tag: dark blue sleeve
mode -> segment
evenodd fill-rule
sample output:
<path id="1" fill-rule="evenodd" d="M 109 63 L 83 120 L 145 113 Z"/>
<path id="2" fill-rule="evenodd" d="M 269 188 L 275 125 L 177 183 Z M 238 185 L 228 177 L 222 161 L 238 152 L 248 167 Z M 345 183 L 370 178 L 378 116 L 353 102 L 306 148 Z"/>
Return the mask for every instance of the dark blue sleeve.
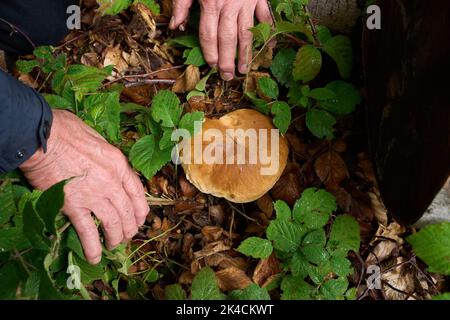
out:
<path id="1" fill-rule="evenodd" d="M 27 86 L 8 74 L 0 70 L 0 173 L 11 171 L 15 169 L 30 157 L 41 147 L 46 151 L 46 142 L 50 134 L 52 119 L 52 113 L 51 109 L 42 96 L 33 89 Z"/>

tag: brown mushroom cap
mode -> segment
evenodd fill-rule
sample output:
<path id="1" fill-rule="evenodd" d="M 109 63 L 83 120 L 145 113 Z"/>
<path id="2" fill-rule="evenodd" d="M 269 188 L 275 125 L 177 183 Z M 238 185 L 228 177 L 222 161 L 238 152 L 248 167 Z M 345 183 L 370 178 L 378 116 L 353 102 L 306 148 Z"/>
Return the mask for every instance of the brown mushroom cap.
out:
<path id="1" fill-rule="evenodd" d="M 208 129 L 218 129 L 224 136 L 229 135 L 226 129 L 256 129 L 257 135 L 257 152 L 256 162 L 250 163 L 250 153 L 255 154 L 247 138 L 242 145 L 243 139 L 236 139 L 237 135 L 230 140 L 235 152 L 234 161 L 230 164 L 225 163 L 226 151 L 224 151 L 223 163 L 217 162 L 210 164 L 204 162 L 196 165 L 193 160 L 195 152 L 191 153 L 191 161 L 183 161 L 182 165 L 185 171 L 187 179 L 197 187 L 201 192 L 224 198 L 232 202 L 243 203 L 254 201 L 262 196 L 271 189 L 280 177 L 286 165 L 289 150 L 286 139 L 279 134 L 278 165 L 272 174 L 266 175 L 261 174 L 261 169 L 268 167 L 276 162 L 275 158 L 270 156 L 272 150 L 271 131 L 275 129 L 270 118 L 252 109 L 241 109 L 227 114 L 218 119 L 205 119 L 202 128 L 202 132 L 197 133 L 197 139 L 202 138 L 202 154 L 208 148 L 223 144 L 226 138 L 222 141 L 213 138 L 205 142 L 205 134 Z M 238 145 L 245 149 L 245 164 L 238 164 L 236 153 Z M 261 151 L 267 152 L 269 163 L 261 163 Z M 189 139 L 184 142 L 194 150 L 195 135 L 193 139 Z M 260 132 L 267 137 L 267 143 L 260 143 Z M 257 130 L 266 128 L 266 132 Z"/>

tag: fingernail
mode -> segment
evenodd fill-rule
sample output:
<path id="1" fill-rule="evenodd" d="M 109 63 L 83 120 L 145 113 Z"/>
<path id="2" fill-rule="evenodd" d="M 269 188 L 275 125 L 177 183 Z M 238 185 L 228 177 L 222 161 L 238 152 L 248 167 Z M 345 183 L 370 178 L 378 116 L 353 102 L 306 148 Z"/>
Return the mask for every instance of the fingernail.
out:
<path id="1" fill-rule="evenodd" d="M 101 259 L 101 256 L 94 258 L 91 260 L 91 263 L 95 265 L 99 263 L 100 263 Z"/>
<path id="2" fill-rule="evenodd" d="M 185 32 L 185 23 L 182 23 L 181 25 L 180 23 L 179 30 L 183 32 L 184 30 Z"/>
<path id="3" fill-rule="evenodd" d="M 241 64 L 240 67 L 240 72 L 243 73 L 247 73 L 248 71 L 248 65 L 244 63 L 245 64 Z"/>
<path id="4" fill-rule="evenodd" d="M 233 75 L 232 73 L 226 72 L 225 73 L 221 73 L 221 76 L 223 80 L 228 81 L 232 80 L 234 76 Z"/>
<path id="5" fill-rule="evenodd" d="M 170 29 L 174 29 L 175 27 L 175 25 L 176 21 L 174 16 L 172 16 L 170 21 L 169 23 L 169 27 Z"/>

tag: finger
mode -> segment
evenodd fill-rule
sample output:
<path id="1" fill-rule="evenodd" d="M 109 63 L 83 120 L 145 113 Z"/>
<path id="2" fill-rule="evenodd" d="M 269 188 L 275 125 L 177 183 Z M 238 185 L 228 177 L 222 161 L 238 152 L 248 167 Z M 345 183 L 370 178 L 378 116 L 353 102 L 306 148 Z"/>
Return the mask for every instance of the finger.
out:
<path id="1" fill-rule="evenodd" d="M 113 196 L 109 199 L 117 211 L 121 219 L 122 226 L 124 238 L 125 241 L 129 240 L 137 233 L 138 229 L 134 212 L 134 209 L 131 201 L 124 189 L 121 187 L 119 191 L 113 192 Z"/>
<path id="2" fill-rule="evenodd" d="M 147 216 L 149 212 L 149 207 L 145 197 L 145 191 L 143 185 L 138 177 L 130 167 L 123 179 L 123 186 L 132 203 L 134 210 L 135 218 L 138 225 L 139 226 L 143 225 Z"/>
<path id="3" fill-rule="evenodd" d="M 219 67 L 222 78 L 227 81 L 231 80 L 234 76 L 235 64 L 235 60 L 237 44 L 237 33 L 238 29 L 237 22 L 237 13 L 233 13 L 231 9 L 224 7 L 224 8 L 220 17 L 218 32 L 219 36 Z"/>
<path id="4" fill-rule="evenodd" d="M 96 224 L 90 214 L 90 210 L 82 208 L 68 208 L 64 210 L 67 216 L 68 216 L 76 231 L 80 239 L 84 252 L 86 258 L 89 263 L 93 264 L 97 264 L 101 261 L 102 251 L 102 247 L 100 241 L 99 235 Z"/>
<path id="5" fill-rule="evenodd" d="M 199 34 L 200 42 L 203 54 L 205 60 L 211 67 L 215 67 L 218 63 L 218 50 L 217 31 L 219 20 L 219 10 L 217 6 L 215 1 L 208 1 L 204 0 L 200 1 L 201 11 L 199 27 Z"/>
<path id="6" fill-rule="evenodd" d="M 189 12 L 189 10 L 192 4 L 192 0 L 173 0 L 173 8 L 172 17 L 169 24 L 169 28 L 173 30 L 177 28 L 187 20 Z"/>
<path id="7" fill-rule="evenodd" d="M 273 17 L 268 5 L 268 1 L 264 0 L 259 0 L 256 5 L 255 12 L 256 18 L 257 18 L 259 22 L 263 22 L 268 23 L 274 26 L 274 22 Z M 268 44 L 269 47 L 275 47 L 276 43 L 276 39 L 274 37 Z"/>
<path id="8" fill-rule="evenodd" d="M 253 25 L 253 16 L 254 10 L 242 10 L 239 15 L 238 20 L 239 31 L 238 35 L 239 39 L 239 55 L 238 68 L 239 72 L 243 74 L 248 72 L 249 65 L 252 58 L 252 45 L 253 39 L 252 34 L 249 30 Z"/>
<path id="9" fill-rule="evenodd" d="M 107 249 L 111 250 L 118 246 L 123 240 L 123 235 L 122 220 L 114 206 L 110 203 L 109 199 L 96 204 L 93 208 L 93 211 L 96 216 L 101 222 L 105 237 Z"/>

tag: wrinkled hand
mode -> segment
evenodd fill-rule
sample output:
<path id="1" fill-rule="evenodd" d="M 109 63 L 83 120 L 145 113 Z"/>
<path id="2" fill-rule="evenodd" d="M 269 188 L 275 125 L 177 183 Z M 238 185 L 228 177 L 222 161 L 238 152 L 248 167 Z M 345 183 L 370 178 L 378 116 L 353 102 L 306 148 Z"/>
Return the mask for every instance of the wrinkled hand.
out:
<path id="1" fill-rule="evenodd" d="M 201 9 L 199 32 L 200 41 L 204 57 L 207 63 L 212 67 L 217 66 L 223 79 L 228 81 L 234 77 L 235 67 L 235 58 L 238 45 L 238 69 L 240 73 L 247 73 L 252 56 L 252 34 L 249 30 L 254 24 L 254 15 L 261 22 L 273 23 L 272 16 L 268 6 L 267 0 L 199 0 Z M 173 15 L 169 26 L 172 30 L 178 28 L 186 22 L 189 10 L 192 4 L 192 0 L 173 0 Z"/>
<path id="2" fill-rule="evenodd" d="M 36 188 L 44 190 L 65 179 L 74 178 L 65 185 L 65 201 L 63 211 L 69 218 L 76 230 L 83 246 L 85 255 L 89 262 L 95 264 L 101 260 L 102 250 L 98 230 L 92 217 L 91 212 L 100 220 L 104 231 L 107 247 L 111 249 L 119 244 L 132 238 L 138 232 L 138 227 L 144 223 L 149 210 L 145 197 L 144 189 L 139 179 L 129 166 L 126 157 L 117 149 L 108 143 L 94 130 L 86 125 L 74 115 L 66 111 L 55 110 L 51 135 L 48 141 L 48 150 L 45 154 L 40 149 L 20 167 L 31 184 Z"/>

